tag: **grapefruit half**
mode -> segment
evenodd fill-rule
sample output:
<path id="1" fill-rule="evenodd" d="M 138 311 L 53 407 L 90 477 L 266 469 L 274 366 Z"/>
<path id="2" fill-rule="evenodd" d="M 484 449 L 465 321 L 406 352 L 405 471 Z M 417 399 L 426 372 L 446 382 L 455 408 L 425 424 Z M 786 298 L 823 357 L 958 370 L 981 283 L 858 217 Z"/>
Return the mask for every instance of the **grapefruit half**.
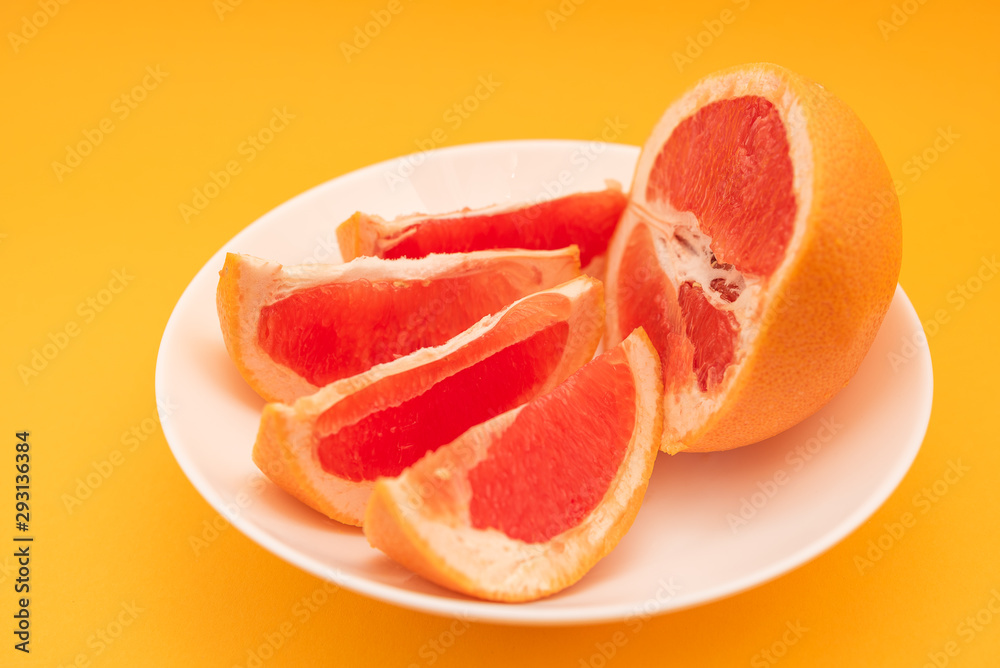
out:
<path id="1" fill-rule="evenodd" d="M 364 257 L 345 264 L 284 266 L 247 255 L 227 254 L 217 291 L 218 313 L 226 348 L 245 380 L 266 400 L 288 402 L 317 391 L 320 387 L 422 348 L 442 344 L 487 315 L 492 315 L 523 296 L 558 285 L 579 275 L 579 255 L 575 246 L 551 251 L 486 251 L 463 254 L 435 255 L 416 260 L 385 260 Z"/>
<path id="2" fill-rule="evenodd" d="M 293 404 L 273 403 L 265 405 L 252 459 L 272 481 L 313 508 L 338 521 L 360 526 L 371 489 L 378 476 L 395 476 L 429 452 L 449 442 L 473 426 L 517 406 L 554 387 L 591 358 L 603 334 L 603 289 L 599 281 L 582 275 L 562 285 L 520 299 L 493 316 L 485 318 L 441 346 L 425 348 L 352 377 L 335 382 Z"/>
<path id="3" fill-rule="evenodd" d="M 365 516 L 364 531 L 370 543 L 426 579 L 459 592 L 491 600 L 517 602 L 542 598 L 573 584 L 618 544 L 633 522 L 645 491 L 659 447 L 662 418 L 660 402 L 660 365 L 656 350 L 640 328 L 614 349 L 593 360 L 552 391 L 473 428 L 449 444 L 426 456 L 395 479 L 378 479 Z"/>
<path id="4" fill-rule="evenodd" d="M 415 214 L 388 221 L 376 216 L 358 212 L 338 227 L 337 234 L 340 248 L 345 261 L 365 255 L 387 258 L 419 258 L 431 253 L 448 253 L 501 248 L 554 249 L 574 244 L 579 245 L 581 266 L 587 268 L 595 257 L 603 256 L 628 199 L 617 182 L 609 181 L 607 190 L 577 193 L 533 204 L 501 205 L 437 215 Z"/>
<path id="5" fill-rule="evenodd" d="M 760 441 L 798 423 L 826 403 L 854 374 L 873 341 L 894 294 L 901 261 L 901 226 L 899 205 L 890 174 L 871 135 L 847 105 L 818 84 L 776 65 L 755 63 L 707 76 L 668 108 L 645 145 L 638 163 L 628 206 L 608 252 L 608 344 L 613 345 L 638 326 L 643 326 L 661 355 L 665 384 L 663 449 L 671 452 L 724 450 Z"/>

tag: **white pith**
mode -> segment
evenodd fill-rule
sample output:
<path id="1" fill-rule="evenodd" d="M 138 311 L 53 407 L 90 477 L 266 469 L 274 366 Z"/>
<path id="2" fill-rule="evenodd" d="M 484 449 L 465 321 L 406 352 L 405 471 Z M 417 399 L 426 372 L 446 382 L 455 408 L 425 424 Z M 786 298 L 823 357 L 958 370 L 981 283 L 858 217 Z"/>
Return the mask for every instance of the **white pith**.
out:
<path id="1" fill-rule="evenodd" d="M 634 335 L 623 344 L 635 385 L 635 419 L 632 435 L 621 464 L 601 501 L 581 523 L 542 543 L 529 543 L 509 537 L 495 528 L 479 529 L 472 527 L 469 510 L 472 494 L 467 472 L 488 456 L 490 448 L 513 423 L 523 406 L 470 429 L 457 440 L 427 456 L 395 479 L 381 479 L 397 519 L 411 539 L 443 562 L 443 569 L 472 584 L 474 589 L 491 597 L 520 599 L 538 597 L 570 584 L 566 574 L 573 574 L 574 581 L 617 544 L 616 532 L 632 522 L 635 496 L 643 494 L 659 444 L 656 432 L 658 362 L 645 341 Z M 387 548 L 377 536 L 368 536 L 376 547 Z"/>
<path id="2" fill-rule="evenodd" d="M 695 217 L 691 212 L 682 212 L 672 223 L 670 218 L 656 226 L 665 232 L 665 237 L 653 237 L 658 260 L 676 290 L 687 281 L 701 287 L 709 302 L 718 310 L 731 311 L 740 323 L 754 313 L 763 282 L 759 277 L 742 273 L 735 269 L 713 268 L 710 263 L 711 247 L 711 237 L 698 229 Z M 710 287 L 712 279 L 721 278 L 740 287 L 741 292 L 735 301 L 729 302 L 722 298 L 721 294 Z M 696 249 L 693 253 L 680 242 L 670 242 L 676 235 L 681 235 Z"/>
<path id="3" fill-rule="evenodd" d="M 699 282 L 711 304 L 720 310 L 732 312 L 739 326 L 734 360 L 719 383 L 707 392 L 701 391 L 693 374 L 681 388 L 672 391 L 666 378 L 664 443 L 671 452 L 683 450 L 686 435 L 701 425 L 720 405 L 741 371 L 764 322 L 770 322 L 775 315 L 771 298 L 789 270 L 805 232 L 812 201 L 813 155 L 804 111 L 794 93 L 781 78 L 765 70 L 732 72 L 707 78 L 685 94 L 667 110 L 643 148 L 636 170 L 629 205 L 609 250 L 608 283 L 617 286 L 621 256 L 636 224 L 643 221 L 671 241 L 676 231 L 686 232 L 695 240 L 699 253 L 688 253 L 675 242 L 655 243 L 657 260 L 676 290 L 686 281 Z M 792 187 L 797 207 L 791 236 L 781 263 L 769 278 L 743 273 L 744 287 L 737 299 L 730 304 L 709 288 L 711 279 L 722 274 L 710 268 L 707 259 L 712 238 L 698 230 L 699 222 L 691 211 L 678 212 L 664 202 L 648 203 L 645 198 L 649 176 L 657 156 L 678 124 L 709 103 L 746 95 L 761 96 L 774 105 L 785 128 L 793 171 Z M 609 291 L 608 316 L 612 343 L 629 333 L 618 331 L 617 295 Z"/>

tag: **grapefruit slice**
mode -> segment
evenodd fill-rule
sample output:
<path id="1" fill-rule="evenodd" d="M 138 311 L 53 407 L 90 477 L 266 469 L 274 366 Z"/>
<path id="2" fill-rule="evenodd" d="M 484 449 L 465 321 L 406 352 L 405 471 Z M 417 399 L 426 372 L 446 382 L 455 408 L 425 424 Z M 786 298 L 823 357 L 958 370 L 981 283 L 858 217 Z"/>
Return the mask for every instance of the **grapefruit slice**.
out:
<path id="1" fill-rule="evenodd" d="M 670 106 L 647 141 L 638 162 L 628 208 L 610 246 L 608 256 L 608 343 L 612 345 L 635 327 L 643 326 L 661 355 L 665 386 L 664 449 L 670 452 L 725 450 L 759 441 L 798 423 L 826 403 L 855 373 L 872 342 L 894 294 L 901 261 L 901 223 L 898 201 L 888 169 L 871 135 L 848 106 L 820 85 L 776 65 L 755 63 L 708 76 Z"/>
<path id="2" fill-rule="evenodd" d="M 424 347 L 440 345 L 484 317 L 495 313 L 523 296 L 558 285 L 579 275 L 579 256 L 575 246 L 553 251 L 487 251 L 464 254 L 436 255 L 417 260 L 385 260 L 364 257 L 342 265 L 313 264 L 287 267 L 246 255 L 227 254 L 217 292 L 218 312 L 226 347 L 243 377 L 265 400 L 291 402 L 339 379 L 351 376 Z"/>
<path id="3" fill-rule="evenodd" d="M 616 225 L 626 205 L 627 199 L 618 182 L 608 181 L 608 188 L 602 191 L 577 193 L 533 204 L 499 205 L 473 210 L 468 209 L 441 215 L 415 214 L 388 221 L 376 216 L 358 212 L 338 227 L 337 234 L 340 248 L 345 261 L 364 255 L 391 258 L 407 257 L 418 258 L 431 253 L 449 253 L 501 248 L 554 249 L 573 244 L 579 245 L 581 265 L 586 268 L 596 256 L 603 256 Z"/>
<path id="4" fill-rule="evenodd" d="M 427 453 L 451 441 L 471 427 L 553 388 L 592 357 L 603 333 L 603 289 L 600 282 L 583 275 L 557 287 L 522 298 L 495 315 L 484 319 L 439 347 L 426 348 L 329 385 L 314 394 L 297 400 L 294 404 L 273 403 L 265 406 L 252 458 L 261 470 L 282 488 L 329 517 L 348 524 L 360 525 L 372 486 L 379 476 L 396 476 Z"/>
<path id="5" fill-rule="evenodd" d="M 579 580 L 593 565 L 615 547 L 632 524 L 644 495 L 659 445 L 662 420 L 660 400 L 660 363 L 655 349 L 640 328 L 617 347 L 593 360 L 551 392 L 479 425 L 417 462 L 395 479 L 378 479 L 366 512 L 364 530 L 371 544 L 423 577 L 455 591 L 491 600 L 515 602 L 535 599 L 555 593 Z"/>

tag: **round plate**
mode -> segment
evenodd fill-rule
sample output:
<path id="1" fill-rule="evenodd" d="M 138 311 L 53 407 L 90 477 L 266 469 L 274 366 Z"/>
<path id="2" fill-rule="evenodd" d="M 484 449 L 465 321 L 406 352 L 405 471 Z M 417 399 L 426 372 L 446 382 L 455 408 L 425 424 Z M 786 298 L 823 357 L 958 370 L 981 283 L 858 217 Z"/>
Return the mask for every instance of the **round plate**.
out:
<path id="1" fill-rule="evenodd" d="M 263 402 L 243 381 L 226 354 L 216 314 L 215 291 L 226 251 L 248 253 L 289 264 L 312 261 L 340 262 L 334 228 L 358 209 L 388 217 L 419 211 L 443 212 L 504 202 L 533 201 L 574 191 L 602 189 L 609 178 L 628 186 L 639 151 L 638 147 L 590 142 L 543 140 L 487 143 L 436 150 L 371 166 L 325 183 L 276 208 L 239 233 L 206 263 L 181 296 L 166 326 L 157 359 L 155 384 L 163 431 L 181 468 L 204 498 L 242 532 L 268 550 L 311 573 L 373 598 L 429 613 L 511 624 L 575 624 L 613 621 L 697 605 L 756 586 L 802 564 L 834 545 L 870 517 L 900 483 L 919 449 L 928 424 L 932 397 L 932 369 L 926 345 L 903 345 L 904 339 L 920 343 L 921 322 L 900 287 L 873 347 L 852 382 L 815 416 L 766 442 L 725 453 L 669 456 L 661 452 L 639 516 L 619 546 L 575 585 L 545 600 L 518 605 L 483 602 L 454 594 L 413 575 L 369 546 L 360 529 L 341 525 L 308 508 L 266 480 L 250 460 Z"/>

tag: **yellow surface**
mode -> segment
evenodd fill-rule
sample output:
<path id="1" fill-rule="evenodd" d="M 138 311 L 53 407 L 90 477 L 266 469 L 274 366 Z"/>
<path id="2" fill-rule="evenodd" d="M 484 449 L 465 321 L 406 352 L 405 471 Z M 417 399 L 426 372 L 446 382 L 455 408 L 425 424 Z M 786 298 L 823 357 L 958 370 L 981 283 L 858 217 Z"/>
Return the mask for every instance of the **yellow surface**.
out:
<path id="1" fill-rule="evenodd" d="M 3 453 L 0 512 L 5 522 L 13 510 L 13 432 L 31 430 L 34 475 L 31 655 L 13 651 L 14 558 L 0 551 L 0 665 L 187 666 L 247 666 L 249 652 L 276 632 L 289 635 L 264 665 L 600 666 L 602 647 L 609 666 L 770 666 L 760 651 L 774 647 L 781 666 L 999 665 L 1000 637 L 1000 606 L 997 410 L 999 280 L 979 282 L 975 275 L 1000 249 L 997 214 L 998 5 L 928 0 L 808 3 L 755 0 L 637 3 L 602 0 L 444 3 L 402 0 L 387 26 L 361 50 L 345 55 L 341 45 L 388 3 L 204 0 L 163 3 L 8 0 L 0 7 L 3 157 L 0 167 L 0 261 L 7 300 L 0 352 Z M 596 138 L 609 121 L 625 126 L 617 140 L 639 145 L 669 102 L 704 73 L 757 59 L 780 63 L 824 83 L 855 108 L 875 136 L 895 177 L 903 181 L 904 259 L 901 281 L 927 325 L 936 376 L 934 411 L 924 448 L 899 490 L 869 522 L 830 552 L 779 580 L 721 602 L 635 624 L 542 630 L 455 624 L 340 591 L 312 610 L 301 605 L 322 583 L 271 555 L 226 525 L 197 556 L 188 541 L 217 516 L 181 474 L 154 420 L 153 369 L 161 333 L 176 299 L 201 264 L 238 230 L 286 199 L 336 175 L 428 145 L 531 137 Z M 217 197 L 186 223 L 180 206 L 232 160 L 240 170 Z M 870 567 L 856 563 L 892 524 L 909 517 L 912 527 Z M 294 116 L 253 159 L 245 138 L 268 124 L 275 108 Z M 500 84 L 466 119 L 448 111 L 475 91 L 481 76 Z M 35 377 L 18 374 L 51 338 L 65 344 Z M 111 472 L 80 506 L 64 502 L 95 468 Z M 103 127 L 104 138 L 70 170 L 66 149 Z M 707 22 L 718 31 L 689 63 L 676 60 Z M 953 484 L 942 482 L 951 461 L 970 469 Z M 936 160 L 922 169 L 912 158 L 924 152 Z M 0 544 L 8 546 L 13 528 L 3 525 Z"/>

